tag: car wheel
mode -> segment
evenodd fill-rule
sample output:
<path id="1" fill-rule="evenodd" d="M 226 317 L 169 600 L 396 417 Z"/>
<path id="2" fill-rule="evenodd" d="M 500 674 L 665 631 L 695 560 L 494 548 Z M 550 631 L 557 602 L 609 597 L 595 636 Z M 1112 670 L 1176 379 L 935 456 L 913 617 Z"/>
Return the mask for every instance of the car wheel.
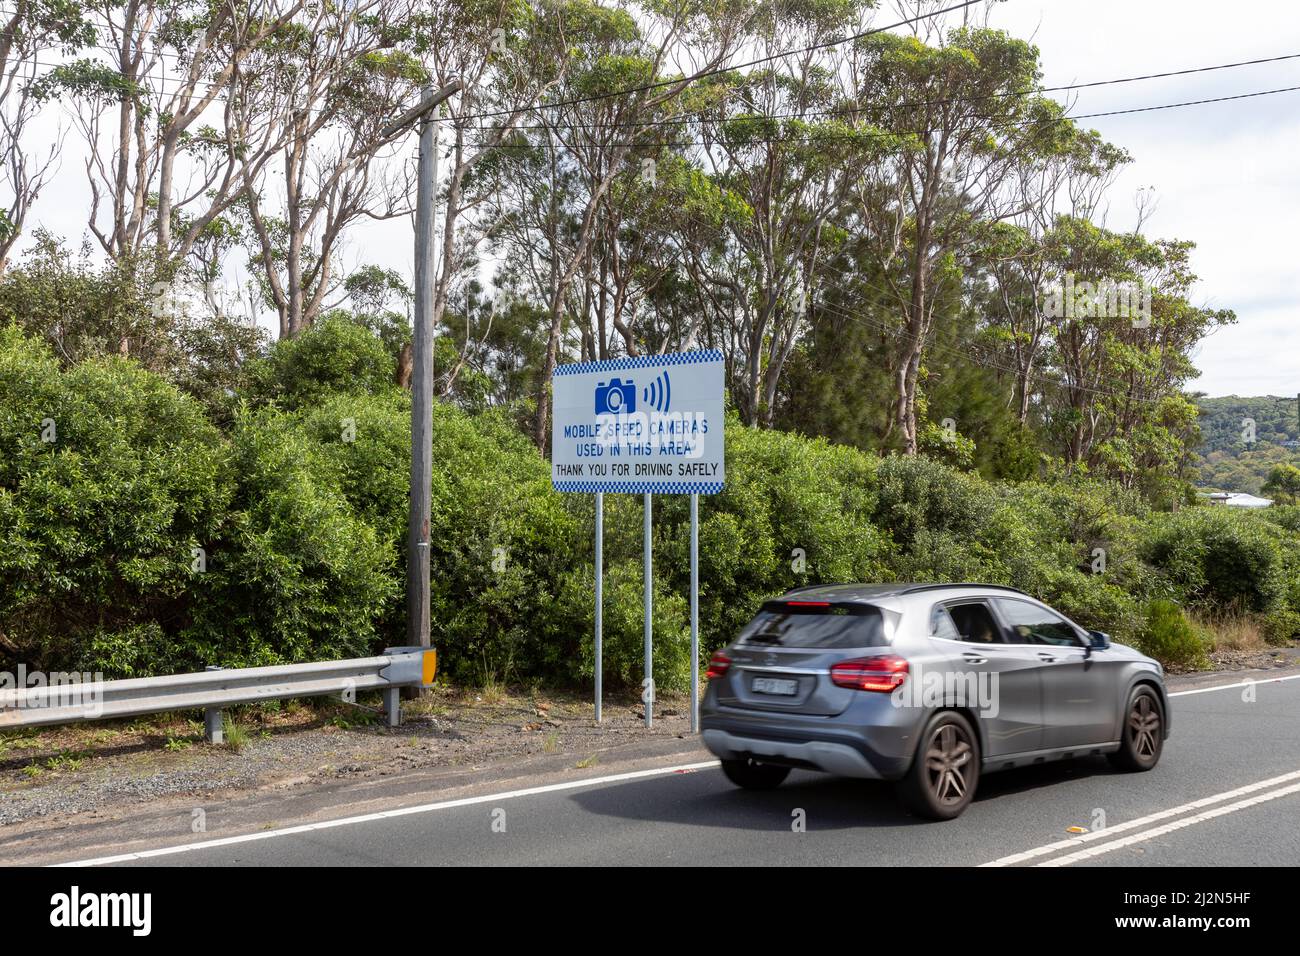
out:
<path id="1" fill-rule="evenodd" d="M 753 790 L 768 790 L 778 786 L 787 778 L 791 768 L 778 765 L 762 763 L 752 758 L 743 759 L 725 759 L 721 761 L 723 772 L 731 782 L 743 788 Z"/>
<path id="2" fill-rule="evenodd" d="M 898 791 L 905 807 L 916 815 L 938 820 L 952 819 L 960 815 L 971 801 L 978 783 L 980 768 L 980 752 L 978 738 L 969 721 L 959 713 L 947 711 L 932 716 L 921 735 L 916 754 L 908 774 L 898 783 Z"/>
<path id="3" fill-rule="evenodd" d="M 1143 685 L 1136 688 L 1131 695 L 1125 713 L 1119 750 L 1108 755 L 1112 764 L 1123 771 L 1138 772 L 1150 770 L 1156 765 L 1162 752 L 1164 733 L 1164 716 L 1160 701 L 1155 691 L 1148 686 Z"/>

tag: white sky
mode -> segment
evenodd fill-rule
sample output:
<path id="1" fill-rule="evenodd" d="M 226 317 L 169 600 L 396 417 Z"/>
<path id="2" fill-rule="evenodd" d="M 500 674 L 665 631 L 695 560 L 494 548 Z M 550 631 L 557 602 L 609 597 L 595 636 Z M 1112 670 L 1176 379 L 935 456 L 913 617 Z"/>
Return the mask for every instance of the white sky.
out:
<path id="1" fill-rule="evenodd" d="M 1295 173 L 1300 152 L 1300 91 L 1234 102 L 1086 121 L 1135 156 L 1111 192 L 1107 225 L 1118 230 L 1132 226 L 1136 191 L 1153 186 L 1158 205 L 1145 226 L 1149 237 L 1194 240 L 1193 269 L 1201 278 L 1193 296 L 1196 304 L 1235 310 L 1239 322 L 1203 342 L 1195 361 L 1203 375 L 1190 386 L 1211 394 L 1296 394 L 1300 389 L 1300 292 L 1295 218 L 1300 191 Z M 1284 0 L 1240 0 L 1232 4 L 1202 0 L 1007 0 L 993 8 L 992 24 L 1038 44 L 1049 87 L 1300 52 L 1300 5 Z M 1091 113 L 1300 85 L 1299 60 L 1086 90 L 1078 94 L 1073 113 Z M 77 242 L 84 233 L 88 196 L 77 134 L 69 133 L 60 171 L 34 210 L 31 223 Z M 353 229 L 343 255 L 346 265 L 373 262 L 411 274 L 411 225 L 407 219 Z M 877 22 L 897 19 L 885 4 Z"/>
<path id="2" fill-rule="evenodd" d="M 1123 228 L 1133 224 L 1133 199 L 1138 188 L 1154 186 L 1159 206 L 1144 227 L 1148 236 L 1196 241 L 1191 263 L 1200 280 L 1193 299 L 1196 304 L 1235 310 L 1239 321 L 1203 342 L 1195 361 L 1203 375 L 1190 385 L 1211 395 L 1295 394 L 1300 388 L 1300 279 L 1294 218 L 1300 203 L 1297 158 L 1300 154 L 1300 91 L 1247 100 L 1085 121 L 1135 157 L 1112 191 L 1109 226 Z M 1184 69 L 1300 52 L 1300 5 L 1288 0 L 1239 0 L 1233 4 L 1206 0 L 1010 0 L 995 7 L 992 25 L 1037 42 L 1047 86 Z M 1292 61 L 1080 91 L 1074 113 L 1088 113 L 1300 86 L 1300 59 Z"/>

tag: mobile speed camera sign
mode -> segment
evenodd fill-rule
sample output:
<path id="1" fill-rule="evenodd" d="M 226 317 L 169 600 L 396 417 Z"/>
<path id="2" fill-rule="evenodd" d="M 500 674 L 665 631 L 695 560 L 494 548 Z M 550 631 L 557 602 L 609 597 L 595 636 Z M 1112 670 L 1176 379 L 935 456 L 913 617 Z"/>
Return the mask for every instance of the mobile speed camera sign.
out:
<path id="1" fill-rule="evenodd" d="M 571 364 L 556 368 L 552 381 L 552 481 L 556 491 L 595 494 L 594 592 L 595 718 L 601 721 L 603 601 L 603 522 L 605 493 L 630 493 L 643 495 L 643 619 L 644 675 L 642 697 L 646 727 L 652 726 L 654 705 L 653 644 L 652 495 L 657 494 L 690 494 L 691 730 L 698 730 L 699 648 L 698 644 L 699 496 L 722 492 L 724 481 L 724 361 L 721 352 L 714 350 Z"/>
<path id="2" fill-rule="evenodd" d="M 724 366 L 722 353 L 717 350 L 624 358 L 601 362 L 576 363 L 556 368 L 553 381 L 552 478 L 557 491 L 658 494 L 715 494 L 722 490 L 725 477 L 724 450 Z"/>

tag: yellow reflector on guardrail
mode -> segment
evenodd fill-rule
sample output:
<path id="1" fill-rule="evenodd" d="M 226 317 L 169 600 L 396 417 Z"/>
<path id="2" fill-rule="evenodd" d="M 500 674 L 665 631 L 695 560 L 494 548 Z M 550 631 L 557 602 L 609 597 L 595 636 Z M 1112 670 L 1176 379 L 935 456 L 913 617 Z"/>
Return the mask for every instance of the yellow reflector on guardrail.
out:
<path id="1" fill-rule="evenodd" d="M 423 652 L 422 669 L 422 684 L 427 687 L 433 684 L 437 668 L 437 653 L 435 649 L 430 649 Z"/>

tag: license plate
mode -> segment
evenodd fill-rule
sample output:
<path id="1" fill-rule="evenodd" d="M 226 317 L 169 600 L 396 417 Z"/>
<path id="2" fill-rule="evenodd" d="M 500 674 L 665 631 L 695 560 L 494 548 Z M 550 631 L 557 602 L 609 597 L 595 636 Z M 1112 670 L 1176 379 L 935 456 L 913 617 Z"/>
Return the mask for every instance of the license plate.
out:
<path id="1" fill-rule="evenodd" d="M 757 677 L 753 679 L 752 686 L 753 691 L 757 693 L 790 696 L 796 695 L 798 688 L 798 681 L 791 679 L 781 679 Z"/>

